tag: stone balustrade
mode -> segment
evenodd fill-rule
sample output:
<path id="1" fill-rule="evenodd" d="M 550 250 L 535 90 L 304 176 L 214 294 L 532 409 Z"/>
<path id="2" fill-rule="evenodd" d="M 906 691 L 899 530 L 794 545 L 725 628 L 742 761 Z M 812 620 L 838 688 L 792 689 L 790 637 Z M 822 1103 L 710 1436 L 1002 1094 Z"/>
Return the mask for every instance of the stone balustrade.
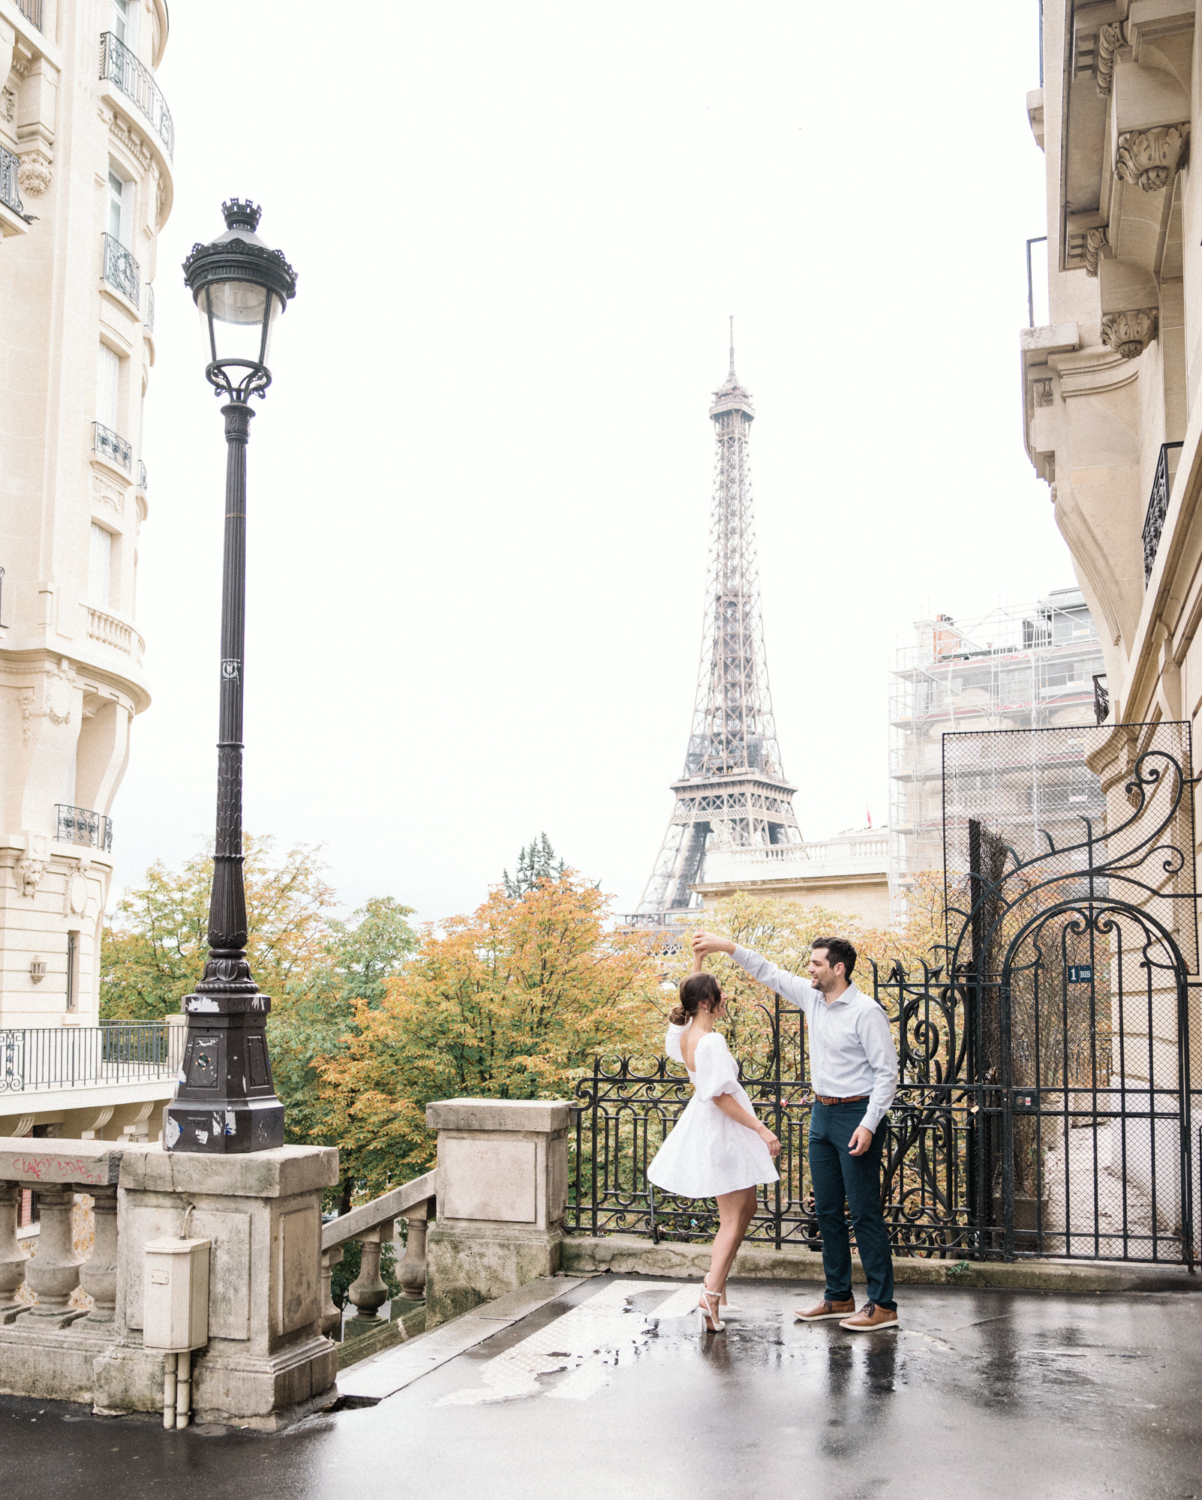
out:
<path id="1" fill-rule="evenodd" d="M 430 1104 L 426 1121 L 438 1136 L 438 1168 L 322 1225 L 321 1196 L 339 1180 L 336 1150 L 299 1146 L 228 1156 L 169 1153 L 147 1142 L 0 1138 L 0 1393 L 87 1403 L 100 1415 L 162 1410 L 165 1351 L 146 1347 L 143 1338 L 143 1248 L 150 1242 L 185 1235 L 210 1242 L 207 1342 L 193 1357 L 193 1408 L 197 1420 L 272 1428 L 333 1403 L 340 1352 L 328 1335 L 340 1321 L 330 1290 L 331 1274 L 351 1241 L 361 1245 L 360 1272 L 350 1290 L 352 1349 L 340 1353 L 345 1362 L 559 1269 L 567 1188 L 567 1103 L 460 1099 Z M 404 1255 L 396 1268 L 401 1290 L 388 1322 L 379 1315 L 387 1296 L 380 1261 L 400 1219 L 408 1221 Z M 27 1255 L 16 1233 L 21 1188 L 37 1189 L 41 1224 L 35 1255 Z M 72 1209 L 79 1193 L 92 1197 L 95 1222 L 93 1252 L 82 1260 L 72 1249 Z"/>
<path id="2" fill-rule="evenodd" d="M 143 1346 L 143 1248 L 148 1241 L 189 1231 L 211 1243 L 208 1343 L 195 1360 L 193 1402 L 198 1418 L 269 1428 L 335 1400 L 336 1350 L 322 1332 L 321 1197 L 337 1180 L 337 1153 L 332 1148 L 287 1146 L 277 1150 L 220 1157 L 168 1154 L 155 1144 L 128 1141 L 0 1138 L 0 1392 L 90 1404 L 102 1415 L 161 1409 L 164 1352 Z M 37 1190 L 40 1219 L 35 1254 L 29 1256 L 16 1235 L 20 1190 Z M 73 1250 L 72 1212 L 79 1193 L 93 1199 L 94 1229 L 92 1253 L 82 1260 Z M 416 1214 L 417 1202 L 401 1205 Z"/>
<path id="3" fill-rule="evenodd" d="M 396 1269 L 402 1297 L 415 1302 L 424 1299 L 426 1282 L 426 1237 L 428 1220 L 433 1217 L 437 1194 L 437 1169 L 356 1208 L 322 1226 L 322 1331 L 328 1335 L 337 1329 L 342 1314 L 331 1297 L 332 1269 L 343 1260 L 345 1244 L 357 1241 L 362 1249 L 359 1274 L 348 1290 L 348 1298 L 357 1311 L 345 1330 L 350 1337 L 370 1333 L 381 1323 L 380 1310 L 389 1294 L 380 1273 L 382 1249 L 394 1240 L 397 1218 L 407 1219 L 406 1250 Z"/>

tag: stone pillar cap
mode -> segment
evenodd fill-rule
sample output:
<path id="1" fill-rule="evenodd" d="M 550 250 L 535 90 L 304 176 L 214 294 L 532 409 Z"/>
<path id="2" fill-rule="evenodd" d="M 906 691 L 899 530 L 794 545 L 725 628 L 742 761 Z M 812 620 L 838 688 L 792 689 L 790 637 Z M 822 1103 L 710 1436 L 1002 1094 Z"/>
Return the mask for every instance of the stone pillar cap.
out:
<path id="1" fill-rule="evenodd" d="M 559 1100 L 510 1100 L 462 1098 L 428 1103 L 426 1113 L 427 1128 L 444 1131 L 517 1132 L 548 1133 L 568 1128 L 571 1107 L 568 1102 Z"/>
<path id="2" fill-rule="evenodd" d="M 101 1187 L 117 1184 L 123 1155 L 140 1147 L 123 1141 L 14 1137 L 0 1137 L 0 1180 L 17 1181 L 35 1186 L 39 1184 L 76 1184 Z"/>

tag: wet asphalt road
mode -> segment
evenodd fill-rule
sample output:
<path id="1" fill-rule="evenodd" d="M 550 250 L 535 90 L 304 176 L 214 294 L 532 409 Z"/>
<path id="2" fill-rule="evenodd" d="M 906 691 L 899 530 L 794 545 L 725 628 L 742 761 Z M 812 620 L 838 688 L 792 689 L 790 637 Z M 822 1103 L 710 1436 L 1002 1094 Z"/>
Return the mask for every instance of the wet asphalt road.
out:
<path id="1" fill-rule="evenodd" d="M 1202 1498 L 1202 1294 L 1081 1296 L 907 1288 L 900 1333 L 852 1336 L 834 1325 L 796 1326 L 787 1313 L 815 1289 L 745 1282 L 737 1288 L 746 1315 L 723 1335 L 699 1335 L 689 1319 L 653 1317 L 671 1291 L 643 1289 L 635 1278 L 600 1277 L 371 1407 L 321 1416 L 278 1436 L 200 1428 L 168 1434 L 152 1418 L 99 1419 L 78 1408 L 0 1397 L 0 1466 L 5 1492 L 25 1500 L 234 1500 L 317 1500 L 366 1495 L 512 1500 L 707 1497 L 812 1496 L 827 1500 L 1150 1500 L 1157 1496 Z M 611 1311 L 594 1317 L 581 1305 L 604 1292 Z M 626 1312 L 617 1279 L 633 1294 Z"/>

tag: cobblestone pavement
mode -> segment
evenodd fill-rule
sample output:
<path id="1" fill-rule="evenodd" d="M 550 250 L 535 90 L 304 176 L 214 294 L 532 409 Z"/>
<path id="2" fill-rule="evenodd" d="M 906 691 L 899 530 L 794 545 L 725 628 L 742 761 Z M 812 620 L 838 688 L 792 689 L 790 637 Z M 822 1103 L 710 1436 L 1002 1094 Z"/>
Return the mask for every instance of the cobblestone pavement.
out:
<path id="1" fill-rule="evenodd" d="M 325 1500 L 360 1495 L 517 1500 L 708 1497 L 813 1496 L 818 1500 L 1149 1500 L 1155 1497 L 1202 1497 L 1202 1293 L 1076 1296 L 906 1287 L 900 1332 L 853 1336 L 834 1325 L 795 1325 L 789 1310 L 816 1290 L 780 1284 L 731 1283 L 744 1312 L 723 1334 L 700 1335 L 685 1313 L 692 1293 L 677 1283 L 605 1276 L 586 1283 L 375 1405 L 314 1418 L 278 1436 L 201 1427 L 169 1435 L 152 1418 L 98 1419 L 77 1408 L 0 1397 L 0 1451 L 6 1492 L 30 1500 L 117 1497 L 121 1500 Z"/>

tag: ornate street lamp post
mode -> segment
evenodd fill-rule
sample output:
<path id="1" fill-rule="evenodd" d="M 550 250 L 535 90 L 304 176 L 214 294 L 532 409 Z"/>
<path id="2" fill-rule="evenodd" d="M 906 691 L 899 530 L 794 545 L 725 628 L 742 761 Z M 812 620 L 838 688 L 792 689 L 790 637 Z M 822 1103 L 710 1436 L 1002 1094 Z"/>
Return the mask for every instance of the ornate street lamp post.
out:
<path id="1" fill-rule="evenodd" d="M 274 1091 L 265 1031 L 270 999 L 258 990 L 246 958 L 247 929 L 242 846 L 243 651 L 245 618 L 246 458 L 252 395 L 262 397 L 272 378 L 267 363 L 272 325 L 295 293 L 296 276 L 280 252 L 269 249 L 256 235 L 261 209 L 235 199 L 222 205 L 227 228 L 212 244 L 196 244 L 184 264 L 185 280 L 199 310 L 206 347 L 206 377 L 227 401 L 224 406 L 227 464 L 221 641 L 219 753 L 214 871 L 208 922 L 209 957 L 195 993 L 183 999 L 188 1026 L 178 1090 L 167 1112 L 165 1145 L 174 1152 L 239 1153 L 282 1146 L 284 1139 L 284 1109 Z"/>

